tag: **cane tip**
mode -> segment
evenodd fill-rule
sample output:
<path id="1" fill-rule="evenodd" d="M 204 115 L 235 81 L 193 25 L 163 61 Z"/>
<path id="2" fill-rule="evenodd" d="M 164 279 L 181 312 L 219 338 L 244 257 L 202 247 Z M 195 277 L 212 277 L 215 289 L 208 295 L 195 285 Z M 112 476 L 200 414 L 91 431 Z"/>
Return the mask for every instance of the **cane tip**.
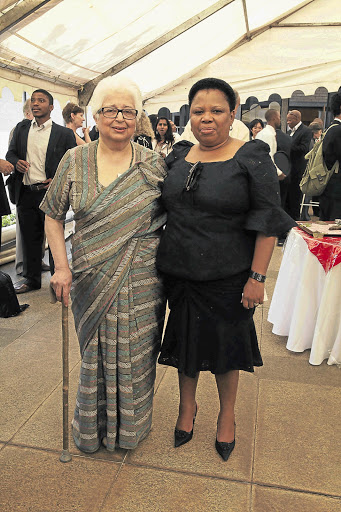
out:
<path id="1" fill-rule="evenodd" d="M 71 455 L 67 450 L 63 450 L 62 454 L 61 455 L 59 460 L 64 463 L 69 462 L 72 460 L 72 456 Z"/>

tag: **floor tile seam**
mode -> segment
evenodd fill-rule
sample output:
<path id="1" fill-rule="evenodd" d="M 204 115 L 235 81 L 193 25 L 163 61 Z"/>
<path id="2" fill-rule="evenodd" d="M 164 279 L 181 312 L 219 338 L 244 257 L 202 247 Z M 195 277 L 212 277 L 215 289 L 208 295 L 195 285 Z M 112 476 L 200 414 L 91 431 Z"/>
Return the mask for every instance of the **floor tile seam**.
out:
<path id="1" fill-rule="evenodd" d="M 250 484 L 255 487 L 261 487 L 270 489 L 274 489 L 286 491 L 294 492 L 306 495 L 310 495 L 323 497 L 335 499 L 341 501 L 341 495 L 337 494 L 332 494 L 315 491 L 287 486 L 268 483 L 264 482 L 254 481 Z"/>
<path id="2" fill-rule="evenodd" d="M 219 480 L 225 482 L 239 483 L 245 485 L 252 485 L 251 480 L 244 479 L 240 478 L 224 477 L 222 476 L 203 473 L 193 471 L 181 470 L 163 466 L 159 466 L 151 464 L 132 462 L 128 461 L 123 463 L 125 464 L 123 465 L 139 468 L 151 469 L 171 473 L 179 474 L 185 476 L 193 476 L 213 480 Z"/>
<path id="3" fill-rule="evenodd" d="M 303 386 L 309 386 L 310 389 L 312 385 L 313 386 L 317 386 L 320 390 L 320 388 L 328 388 L 324 391 L 326 392 L 335 389 L 340 389 L 340 385 L 325 384 L 317 383 L 317 381 L 314 383 L 300 380 L 286 379 L 283 378 L 279 379 L 275 377 L 265 376 L 260 375 L 262 374 L 257 374 L 257 377 L 258 381 L 265 380 L 267 381 L 289 383 L 295 384 L 299 384 Z M 273 357 L 277 358 L 280 356 L 270 356 Z"/>
<path id="4" fill-rule="evenodd" d="M 4 347 L 1 350 L 1 351 L 6 349 L 6 348 L 11 346 L 12 344 L 13 343 L 17 341 L 29 331 L 36 323 L 40 322 L 41 319 L 39 319 L 39 320 L 25 330 L 26 331 L 21 332 L 19 336 L 18 336 L 8 344 Z"/>
<path id="5" fill-rule="evenodd" d="M 123 469 L 124 464 L 123 461 L 122 461 L 119 469 L 115 475 L 109 487 L 102 500 L 101 504 L 100 504 L 97 512 L 101 512 L 102 511 L 104 506 L 107 499 L 114 487 L 117 481 L 119 476 Z"/>
<path id="6" fill-rule="evenodd" d="M 52 395 L 58 388 L 59 386 L 63 384 L 63 380 L 62 377 L 51 391 L 45 398 L 35 409 L 26 420 L 22 423 L 18 429 L 7 442 L 11 442 L 11 441 L 21 430 L 31 419 L 34 415 L 45 403 Z M 69 376 L 77 366 L 79 364 L 79 360 L 69 371 Z"/>
<path id="7" fill-rule="evenodd" d="M 253 512 L 253 488 L 252 483 L 251 483 L 249 491 L 249 512 Z"/>
<path id="8" fill-rule="evenodd" d="M 57 455 L 62 453 L 62 448 L 59 450 L 54 448 L 50 448 L 42 447 L 31 445 L 20 443 L 13 443 L 7 442 L 0 450 L 1 451 L 6 447 L 27 449 L 40 452 L 56 454 Z M 103 458 L 95 457 L 90 456 L 94 454 L 80 453 L 73 453 L 69 452 L 72 458 L 80 458 L 98 462 L 103 462 L 109 464 L 123 464 L 123 460 L 125 459 L 126 455 L 124 457 L 121 461 L 117 460 L 111 460 Z"/>

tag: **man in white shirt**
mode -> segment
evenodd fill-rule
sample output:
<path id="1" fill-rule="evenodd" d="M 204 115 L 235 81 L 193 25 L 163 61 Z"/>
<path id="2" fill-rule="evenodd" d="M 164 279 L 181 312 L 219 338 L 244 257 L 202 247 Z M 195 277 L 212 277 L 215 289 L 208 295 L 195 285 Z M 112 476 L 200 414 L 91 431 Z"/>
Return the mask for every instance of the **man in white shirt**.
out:
<path id="1" fill-rule="evenodd" d="M 21 121 L 15 128 L 6 158 L 15 167 L 13 188 L 23 242 L 23 272 L 24 282 L 15 285 L 15 293 L 22 293 L 41 288 L 41 250 L 44 234 L 44 213 L 40 210 L 39 206 L 54 175 L 61 159 L 67 150 L 76 146 L 75 136 L 72 130 L 58 125 L 52 121 L 50 116 L 53 109 L 53 98 L 50 93 L 42 89 L 38 89 L 31 94 L 31 107 L 34 119 Z M 51 273 L 53 271 L 53 262 L 50 258 Z"/>
<path id="2" fill-rule="evenodd" d="M 259 132 L 256 136 L 256 139 L 262 140 L 268 144 L 270 149 L 269 154 L 274 163 L 274 156 L 277 151 L 276 129 L 279 129 L 281 125 L 280 113 L 274 109 L 268 109 L 265 114 L 265 118 L 267 122 L 267 124 L 264 129 Z M 280 180 L 285 179 L 285 174 L 276 166 L 278 176 Z"/>

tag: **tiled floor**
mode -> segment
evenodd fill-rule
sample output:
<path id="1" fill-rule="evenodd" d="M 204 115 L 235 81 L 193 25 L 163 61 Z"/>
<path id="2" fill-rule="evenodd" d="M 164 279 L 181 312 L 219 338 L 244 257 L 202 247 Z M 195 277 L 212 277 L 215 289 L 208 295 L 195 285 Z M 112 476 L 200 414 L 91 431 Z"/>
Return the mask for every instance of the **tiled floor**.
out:
<path id="1" fill-rule="evenodd" d="M 112 454 L 103 449 L 93 455 L 81 454 L 71 441 L 72 462 L 64 465 L 59 461 L 62 439 L 61 306 L 49 304 L 48 284 L 49 274 L 44 274 L 42 290 L 18 297 L 21 303 L 27 302 L 31 306 L 18 317 L 0 320 L 0 372 L 1 380 L 0 403 L 0 512 L 130 512 L 141 511 L 179 512 L 341 512 L 341 460 L 340 456 L 341 422 L 341 368 L 324 364 L 315 368 L 308 364 L 309 353 L 296 354 L 288 352 L 285 347 L 286 339 L 272 334 L 270 324 L 266 321 L 269 303 L 257 309 L 255 318 L 264 364 L 254 374 L 241 374 L 236 410 L 237 425 L 235 450 L 227 463 L 221 461 L 214 448 L 214 443 L 218 401 L 214 380 L 211 374 L 203 373 L 200 378 L 198 392 L 199 409 L 193 440 L 176 451 L 173 447 L 173 431 L 178 406 L 177 373 L 173 368 L 158 367 L 152 432 L 134 452 L 118 451 Z M 77 341 L 70 315 L 70 417 L 74 406 L 80 359 Z M 268 275 L 267 294 L 272 294 L 281 258 L 281 250 L 276 248 Z M 11 263 L 0 267 L 16 280 Z"/>

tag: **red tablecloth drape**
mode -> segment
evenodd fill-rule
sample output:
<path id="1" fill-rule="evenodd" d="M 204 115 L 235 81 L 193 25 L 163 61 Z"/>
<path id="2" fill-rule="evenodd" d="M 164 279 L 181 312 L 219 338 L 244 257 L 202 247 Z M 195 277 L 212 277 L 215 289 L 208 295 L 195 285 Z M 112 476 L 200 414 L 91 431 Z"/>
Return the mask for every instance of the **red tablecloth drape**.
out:
<path id="1" fill-rule="evenodd" d="M 292 228 L 300 234 L 307 244 L 310 252 L 316 256 L 326 272 L 341 262 L 341 237 L 331 237 L 315 238 L 299 228 Z"/>

